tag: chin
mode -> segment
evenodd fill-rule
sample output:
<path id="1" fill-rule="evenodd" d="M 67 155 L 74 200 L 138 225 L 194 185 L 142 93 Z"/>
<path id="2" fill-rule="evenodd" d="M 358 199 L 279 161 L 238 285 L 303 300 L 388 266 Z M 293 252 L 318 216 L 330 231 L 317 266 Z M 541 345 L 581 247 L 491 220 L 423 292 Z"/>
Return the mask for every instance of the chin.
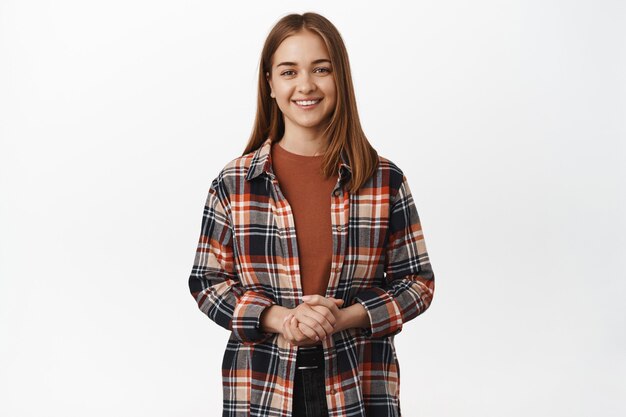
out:
<path id="1" fill-rule="evenodd" d="M 314 121 L 316 122 L 300 123 L 295 123 L 298 125 L 302 127 L 309 128 L 317 128 L 322 126 L 323 125 L 322 121 Z"/>

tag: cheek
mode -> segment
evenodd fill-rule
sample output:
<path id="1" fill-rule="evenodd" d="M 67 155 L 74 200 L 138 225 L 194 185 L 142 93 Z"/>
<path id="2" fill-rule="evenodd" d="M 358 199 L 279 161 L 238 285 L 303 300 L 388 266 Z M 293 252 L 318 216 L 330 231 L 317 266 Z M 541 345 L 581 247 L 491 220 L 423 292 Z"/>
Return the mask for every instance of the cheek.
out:
<path id="1" fill-rule="evenodd" d="M 330 97 L 335 97 L 336 95 L 336 89 L 334 84 L 331 80 L 331 82 L 325 85 L 324 88 L 325 94 Z"/>
<path id="2" fill-rule="evenodd" d="M 285 83 L 279 83 L 275 84 L 275 91 L 280 95 L 284 97 L 284 96 L 288 96 L 291 94 L 291 90 L 292 90 L 291 86 Z"/>
<path id="3" fill-rule="evenodd" d="M 288 90 L 284 89 L 282 90 L 277 90 L 276 92 L 278 100 L 286 105 L 290 103 L 291 97 L 291 92 Z"/>
<path id="4" fill-rule="evenodd" d="M 337 97 L 335 89 L 331 87 L 331 88 L 325 90 L 325 95 L 328 101 L 328 102 L 332 102 L 336 101 L 336 97 Z"/>

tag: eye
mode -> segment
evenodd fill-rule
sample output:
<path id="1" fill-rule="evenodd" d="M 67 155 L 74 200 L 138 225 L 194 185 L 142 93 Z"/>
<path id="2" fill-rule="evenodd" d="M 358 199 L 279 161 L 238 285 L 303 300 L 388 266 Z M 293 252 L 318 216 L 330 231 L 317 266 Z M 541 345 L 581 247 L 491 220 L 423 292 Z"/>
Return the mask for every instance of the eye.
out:
<path id="1" fill-rule="evenodd" d="M 316 69 L 323 70 L 327 73 L 330 73 L 330 69 L 326 67 L 321 67 Z"/>
<path id="2" fill-rule="evenodd" d="M 287 70 L 283 72 L 282 71 L 281 75 L 290 75 L 286 73 L 292 73 L 295 71 L 291 70 Z"/>

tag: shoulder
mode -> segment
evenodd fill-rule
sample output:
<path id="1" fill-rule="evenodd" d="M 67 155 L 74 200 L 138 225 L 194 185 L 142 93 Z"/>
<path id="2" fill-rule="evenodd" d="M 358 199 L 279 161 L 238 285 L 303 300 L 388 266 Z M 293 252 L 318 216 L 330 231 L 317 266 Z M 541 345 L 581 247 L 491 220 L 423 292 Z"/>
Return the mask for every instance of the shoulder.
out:
<path id="1" fill-rule="evenodd" d="M 250 152 L 250 153 L 234 158 L 229 161 L 221 168 L 219 172 L 218 177 L 221 181 L 231 179 L 245 179 L 245 178 L 250 167 L 254 156 L 254 152 Z"/>
<path id="2" fill-rule="evenodd" d="M 231 177 L 240 177 L 245 178 L 249 170 L 260 163 L 266 161 L 264 159 L 260 147 L 245 154 L 233 158 L 224 165 L 220 171 L 219 175 L 224 178 Z"/>
<path id="3" fill-rule="evenodd" d="M 255 150 L 248 153 L 234 158 L 230 160 L 220 168 L 216 176 L 213 180 L 211 186 L 221 192 L 226 197 L 234 190 L 238 189 L 243 190 L 243 183 L 246 179 L 248 172 L 254 162 L 255 154 Z"/>
<path id="4" fill-rule="evenodd" d="M 376 172 L 376 176 L 381 179 L 381 183 L 389 187 L 390 194 L 392 197 L 397 194 L 405 180 L 405 175 L 403 170 L 398 165 L 388 158 L 384 156 L 378 155 L 378 167 Z"/>

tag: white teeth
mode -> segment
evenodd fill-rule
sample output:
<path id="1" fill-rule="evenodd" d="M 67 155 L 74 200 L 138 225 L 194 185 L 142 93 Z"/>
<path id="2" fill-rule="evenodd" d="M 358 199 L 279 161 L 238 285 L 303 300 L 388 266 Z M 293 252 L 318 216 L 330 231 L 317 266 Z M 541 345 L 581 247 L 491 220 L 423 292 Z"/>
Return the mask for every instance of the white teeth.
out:
<path id="1" fill-rule="evenodd" d="M 314 100 L 310 101 L 297 101 L 295 102 L 299 105 L 304 105 L 304 106 L 308 105 L 312 105 L 317 103 L 321 100 Z"/>

